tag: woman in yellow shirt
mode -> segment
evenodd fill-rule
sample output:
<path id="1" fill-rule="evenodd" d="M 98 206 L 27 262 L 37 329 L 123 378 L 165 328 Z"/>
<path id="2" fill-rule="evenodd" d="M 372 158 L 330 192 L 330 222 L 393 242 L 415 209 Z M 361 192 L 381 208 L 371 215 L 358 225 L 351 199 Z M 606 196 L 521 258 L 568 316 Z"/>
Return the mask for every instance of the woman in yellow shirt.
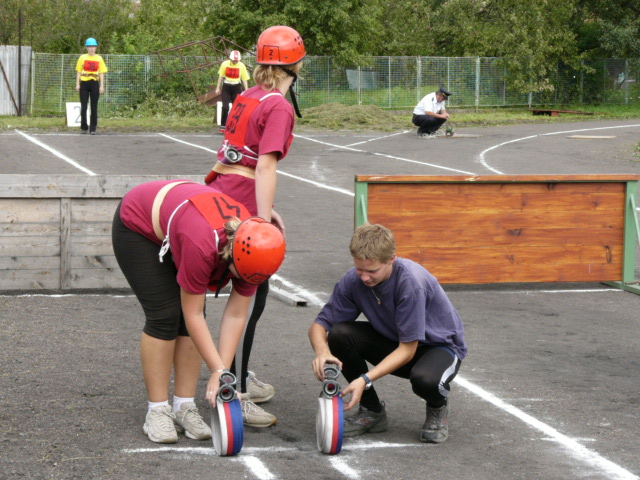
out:
<path id="1" fill-rule="evenodd" d="M 76 90 L 80 92 L 81 112 L 81 130 L 84 135 L 89 131 L 93 135 L 95 135 L 98 121 L 98 105 L 99 95 L 104 92 L 104 75 L 108 70 L 102 57 L 96 54 L 98 43 L 94 38 L 88 38 L 85 44 L 88 53 L 80 56 L 76 66 L 77 75 Z M 89 98 L 91 102 L 90 122 L 88 125 L 86 116 Z"/>

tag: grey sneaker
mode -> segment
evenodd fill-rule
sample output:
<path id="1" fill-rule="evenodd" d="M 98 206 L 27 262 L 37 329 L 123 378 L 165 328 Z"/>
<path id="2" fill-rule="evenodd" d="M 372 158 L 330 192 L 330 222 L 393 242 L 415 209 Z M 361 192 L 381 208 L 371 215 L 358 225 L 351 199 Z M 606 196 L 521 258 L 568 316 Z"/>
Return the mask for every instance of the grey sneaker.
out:
<path id="1" fill-rule="evenodd" d="M 274 387 L 271 385 L 262 382 L 257 379 L 253 371 L 248 371 L 247 386 L 247 392 L 250 396 L 252 401 L 257 404 L 266 402 L 271 399 L 274 395 Z"/>
<path id="2" fill-rule="evenodd" d="M 269 427 L 277 423 L 277 418 L 252 402 L 249 395 L 245 394 L 242 397 L 241 403 L 244 425 L 261 428 Z"/>
<path id="3" fill-rule="evenodd" d="M 344 419 L 344 437 L 353 437 L 361 435 L 365 433 L 376 433 L 386 431 L 388 427 L 388 421 L 385 404 L 382 402 L 382 410 L 378 413 L 371 411 L 360 405 L 356 414 Z"/>
<path id="4" fill-rule="evenodd" d="M 430 408 L 427 404 L 426 413 L 426 419 L 422 427 L 422 430 L 420 436 L 420 441 L 426 443 L 441 443 L 447 440 L 448 436 L 448 420 L 449 408 L 448 403 L 439 408 Z"/>
<path id="5" fill-rule="evenodd" d="M 147 413 L 143 430 L 150 440 L 157 443 L 176 443 L 178 440 L 178 436 L 173 421 L 175 417 L 170 406 L 167 405 L 155 408 Z"/>
<path id="6" fill-rule="evenodd" d="M 177 433 L 184 433 L 189 438 L 197 440 L 206 440 L 211 439 L 212 435 L 211 429 L 204 421 L 200 415 L 194 402 L 188 402 L 181 404 L 179 411 L 174 413 L 175 417 L 174 422 Z"/>
<path id="7" fill-rule="evenodd" d="M 429 139 L 435 138 L 439 136 L 438 132 L 434 132 L 432 133 L 423 133 L 418 135 L 422 138 Z"/>

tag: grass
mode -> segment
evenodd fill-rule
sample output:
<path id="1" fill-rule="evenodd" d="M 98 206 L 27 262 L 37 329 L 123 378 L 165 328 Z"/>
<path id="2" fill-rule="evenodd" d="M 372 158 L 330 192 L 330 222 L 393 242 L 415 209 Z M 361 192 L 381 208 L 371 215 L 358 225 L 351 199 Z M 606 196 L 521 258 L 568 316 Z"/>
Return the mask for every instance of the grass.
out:
<path id="1" fill-rule="evenodd" d="M 114 113 L 101 115 L 99 127 L 103 132 L 143 132 L 148 131 L 209 133 L 214 127 L 215 109 L 182 101 L 173 102 L 169 99 L 155 98 L 135 108 L 122 109 Z M 330 103 L 321 106 L 303 109 L 303 118 L 297 121 L 296 131 L 312 131 L 316 130 L 389 132 L 415 128 L 411 123 L 411 110 L 401 111 L 391 111 L 368 105 L 349 105 Z M 640 118 L 640 106 L 627 106 L 583 107 L 561 107 L 561 109 L 587 111 L 593 115 L 575 114 L 562 114 L 557 117 L 545 116 L 535 116 L 526 108 L 453 109 L 451 121 L 457 129 L 474 126 L 494 126 L 518 124 L 533 124 L 610 119 L 623 119 Z M 56 116 L 0 116 L 0 130 L 20 129 L 28 131 L 73 131 L 77 129 L 67 127 L 65 116 L 61 114 Z"/>

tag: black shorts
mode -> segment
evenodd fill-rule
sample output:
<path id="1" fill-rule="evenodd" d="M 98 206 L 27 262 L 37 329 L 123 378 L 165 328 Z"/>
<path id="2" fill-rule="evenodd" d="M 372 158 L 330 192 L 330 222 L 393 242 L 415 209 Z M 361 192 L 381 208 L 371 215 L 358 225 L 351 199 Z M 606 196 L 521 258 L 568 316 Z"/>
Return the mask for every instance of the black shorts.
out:
<path id="1" fill-rule="evenodd" d="M 153 242 L 144 236 L 128 228 L 122 221 L 120 215 L 120 206 L 118 206 L 113 219 L 112 236 L 113 249 L 119 265 L 124 275 L 143 308 L 146 320 L 143 331 L 152 337 L 164 340 L 174 340 L 179 336 L 189 336 L 181 307 L 180 287 L 177 281 L 177 270 L 172 259 L 170 251 L 165 255 L 161 264 L 159 260 L 160 245 Z"/>

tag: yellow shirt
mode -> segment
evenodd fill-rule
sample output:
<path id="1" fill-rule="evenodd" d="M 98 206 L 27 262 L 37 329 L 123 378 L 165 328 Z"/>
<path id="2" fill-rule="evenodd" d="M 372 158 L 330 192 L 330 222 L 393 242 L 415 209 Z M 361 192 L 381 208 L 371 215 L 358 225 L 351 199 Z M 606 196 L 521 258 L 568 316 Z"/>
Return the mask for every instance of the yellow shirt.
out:
<path id="1" fill-rule="evenodd" d="M 80 80 L 85 81 L 94 80 L 99 81 L 99 73 L 106 73 L 108 70 L 104 61 L 100 55 L 96 55 L 82 54 L 78 60 L 75 70 L 81 74 Z"/>
<path id="2" fill-rule="evenodd" d="M 225 60 L 221 65 L 218 72 L 219 76 L 224 78 L 224 83 L 231 84 L 237 84 L 243 81 L 248 81 L 250 77 L 245 65 L 241 61 L 234 64 L 229 60 Z"/>

